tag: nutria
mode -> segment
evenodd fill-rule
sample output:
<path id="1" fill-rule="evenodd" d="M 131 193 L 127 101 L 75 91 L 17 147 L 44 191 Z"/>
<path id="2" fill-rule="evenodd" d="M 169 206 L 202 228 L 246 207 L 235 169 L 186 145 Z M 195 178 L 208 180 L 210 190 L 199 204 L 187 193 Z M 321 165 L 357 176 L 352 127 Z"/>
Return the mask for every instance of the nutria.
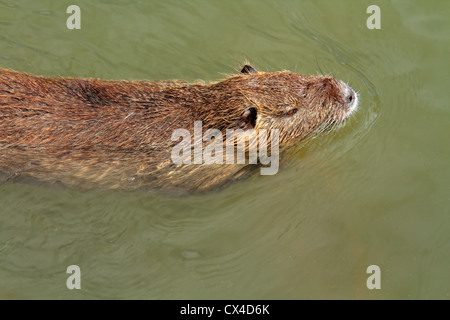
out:
<path id="1" fill-rule="evenodd" d="M 228 164 L 175 164 L 171 159 L 171 151 L 178 142 L 172 141 L 171 136 L 175 129 L 183 128 L 192 132 L 195 121 L 201 121 L 204 130 L 214 128 L 224 133 L 228 129 L 258 130 L 263 129 L 279 129 L 279 145 L 284 146 L 294 144 L 326 128 L 341 123 L 357 108 L 357 94 L 346 84 L 329 76 L 306 76 L 288 71 L 274 72 L 261 72 L 246 64 L 239 74 L 229 76 L 225 80 L 209 84 L 192 84 L 182 81 L 118 81 L 91 79 L 46 78 L 8 70 L 0 70 L 0 178 L 3 182 L 19 176 L 85 188 L 97 187 L 127 189 L 144 188 L 167 191 L 174 190 L 205 190 L 226 184 L 243 176 L 258 165 Z"/>

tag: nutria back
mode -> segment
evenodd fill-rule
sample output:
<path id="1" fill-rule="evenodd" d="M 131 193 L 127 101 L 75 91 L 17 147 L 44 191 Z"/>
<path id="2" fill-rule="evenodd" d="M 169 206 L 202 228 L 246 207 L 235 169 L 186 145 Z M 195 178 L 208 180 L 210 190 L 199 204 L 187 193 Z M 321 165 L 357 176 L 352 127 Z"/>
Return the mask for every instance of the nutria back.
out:
<path id="1" fill-rule="evenodd" d="M 19 176 L 84 188 L 109 188 L 130 189 L 143 188 L 166 191 L 177 190 L 205 190 L 229 183 L 247 174 L 260 164 L 216 163 L 212 164 L 188 162 L 178 163 L 173 162 L 173 150 L 180 142 L 173 139 L 173 132 L 182 129 L 194 136 L 194 125 L 201 124 L 201 130 L 215 129 L 223 133 L 224 140 L 227 130 L 239 130 L 258 136 L 260 131 L 279 132 L 279 147 L 292 145 L 321 130 L 342 122 L 357 108 L 357 94 L 343 82 L 327 76 L 306 76 L 287 71 L 275 72 L 259 72 L 247 64 L 240 73 L 229 77 L 222 81 L 206 85 L 189 83 L 182 81 L 112 81 L 93 79 L 46 78 L 8 70 L 0 70 L 0 178 L 3 182 Z"/>

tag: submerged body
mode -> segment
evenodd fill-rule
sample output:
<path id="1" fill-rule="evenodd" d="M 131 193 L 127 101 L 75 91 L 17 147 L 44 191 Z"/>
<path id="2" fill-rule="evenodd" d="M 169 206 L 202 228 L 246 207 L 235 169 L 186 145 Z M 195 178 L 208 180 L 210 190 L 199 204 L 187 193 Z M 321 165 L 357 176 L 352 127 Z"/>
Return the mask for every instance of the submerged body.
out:
<path id="1" fill-rule="evenodd" d="M 219 82 L 206 85 L 195 84 L 191 85 L 183 81 L 109 81 L 93 79 L 69 79 L 40 77 L 8 70 L 0 70 L 0 179 L 6 181 L 17 176 L 31 177 L 42 181 L 57 182 L 68 186 L 130 189 L 143 188 L 167 191 L 205 190 L 228 183 L 247 173 L 255 166 L 240 164 L 174 164 L 171 158 L 171 151 L 178 143 L 170 138 L 175 129 L 185 129 L 193 133 L 195 121 L 201 121 L 204 130 L 217 129 L 225 134 L 227 129 L 258 130 L 258 129 L 279 130 L 280 147 L 297 142 L 325 127 L 342 122 L 357 108 L 357 95 L 348 85 L 331 77 L 305 76 L 287 71 L 268 73 L 255 71 L 251 66 L 245 66 L 240 73 Z"/>

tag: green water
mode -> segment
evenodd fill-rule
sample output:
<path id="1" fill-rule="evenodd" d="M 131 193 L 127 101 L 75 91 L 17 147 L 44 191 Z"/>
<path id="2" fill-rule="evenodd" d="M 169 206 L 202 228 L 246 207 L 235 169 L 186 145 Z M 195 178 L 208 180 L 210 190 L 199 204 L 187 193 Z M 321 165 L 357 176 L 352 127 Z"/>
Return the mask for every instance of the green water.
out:
<path id="1" fill-rule="evenodd" d="M 139 192 L 85 191 L 13 182 L 0 186 L 0 299 L 60 299 L 133 298 L 156 299 L 304 299 L 314 298 L 387 299 L 450 299 L 450 149 L 449 63 L 450 43 L 450 1 L 375 1 L 381 7 L 381 30 L 369 30 L 366 26 L 368 1 L 140 1 L 122 0 L 100 1 L 0 0 L 0 67 L 48 76 L 95 77 L 110 79 L 174 79 L 216 81 L 233 72 L 246 58 L 263 71 L 289 70 L 308 74 L 329 73 L 347 82 L 360 93 L 361 103 L 358 112 L 344 128 L 317 138 L 297 150 L 292 159 L 274 176 L 253 177 L 219 192 L 173 199 Z M 66 7 L 75 3 L 81 7 L 81 30 L 68 30 Z M 81 290 L 68 290 L 66 269 L 70 264 L 81 267 Z M 381 272 L 381 290 L 369 290 L 366 285 L 369 265 L 379 265 Z"/>

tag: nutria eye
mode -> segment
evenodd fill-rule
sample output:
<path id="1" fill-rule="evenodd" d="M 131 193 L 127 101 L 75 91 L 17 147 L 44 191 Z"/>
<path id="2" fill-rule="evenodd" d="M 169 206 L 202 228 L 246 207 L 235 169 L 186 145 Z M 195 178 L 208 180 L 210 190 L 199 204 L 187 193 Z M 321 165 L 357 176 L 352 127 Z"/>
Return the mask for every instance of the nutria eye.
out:
<path id="1" fill-rule="evenodd" d="M 287 115 L 292 115 L 296 113 L 297 111 L 296 107 L 295 109 L 292 109 L 287 112 Z"/>

